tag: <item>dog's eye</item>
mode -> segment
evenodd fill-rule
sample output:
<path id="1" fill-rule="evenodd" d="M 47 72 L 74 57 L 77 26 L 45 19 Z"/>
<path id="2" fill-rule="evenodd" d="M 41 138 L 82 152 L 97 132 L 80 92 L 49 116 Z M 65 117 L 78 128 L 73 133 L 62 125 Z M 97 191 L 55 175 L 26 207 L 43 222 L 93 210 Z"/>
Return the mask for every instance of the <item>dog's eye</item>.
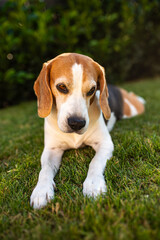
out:
<path id="1" fill-rule="evenodd" d="M 69 92 L 66 86 L 65 85 L 60 83 L 61 84 L 57 84 L 56 86 L 57 90 L 65 94 L 67 94 Z"/>
<path id="2" fill-rule="evenodd" d="M 87 92 L 87 96 L 91 96 L 95 91 L 95 87 L 92 87 L 88 93 Z"/>

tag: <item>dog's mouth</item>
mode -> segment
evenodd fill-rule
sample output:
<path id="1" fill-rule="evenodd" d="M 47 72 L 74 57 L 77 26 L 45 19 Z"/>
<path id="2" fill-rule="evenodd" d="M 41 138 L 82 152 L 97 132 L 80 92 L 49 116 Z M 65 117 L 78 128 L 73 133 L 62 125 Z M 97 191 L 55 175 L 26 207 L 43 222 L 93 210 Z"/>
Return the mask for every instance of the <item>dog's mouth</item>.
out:
<path id="1" fill-rule="evenodd" d="M 72 131 L 72 133 L 77 133 L 75 134 L 81 135 L 85 133 L 86 131 L 86 129 L 81 129 L 83 130 L 76 131 Z"/>
<path id="2" fill-rule="evenodd" d="M 65 133 L 77 133 L 75 134 L 81 135 L 85 133 L 87 129 L 85 129 L 87 128 L 76 131 L 69 128 L 63 129 L 60 128 L 61 131 Z"/>

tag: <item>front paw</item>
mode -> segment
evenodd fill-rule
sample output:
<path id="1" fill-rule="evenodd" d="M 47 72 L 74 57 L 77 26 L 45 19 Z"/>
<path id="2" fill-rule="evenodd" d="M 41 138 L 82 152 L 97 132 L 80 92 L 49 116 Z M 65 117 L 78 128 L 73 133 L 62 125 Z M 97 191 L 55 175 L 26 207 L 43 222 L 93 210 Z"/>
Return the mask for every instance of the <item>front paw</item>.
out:
<path id="1" fill-rule="evenodd" d="M 85 180 L 83 184 L 83 194 L 84 196 L 93 197 L 95 198 L 99 195 L 107 192 L 107 189 L 103 175 L 99 176 L 98 176 L 92 175 L 94 176 L 88 176 Z"/>
<path id="2" fill-rule="evenodd" d="M 54 182 L 46 183 L 42 182 L 44 183 L 37 183 L 36 187 L 34 189 L 30 198 L 30 205 L 35 209 L 39 209 L 47 205 L 47 203 L 51 201 L 54 197 L 54 190 L 53 186 L 55 186 L 55 183 Z"/>

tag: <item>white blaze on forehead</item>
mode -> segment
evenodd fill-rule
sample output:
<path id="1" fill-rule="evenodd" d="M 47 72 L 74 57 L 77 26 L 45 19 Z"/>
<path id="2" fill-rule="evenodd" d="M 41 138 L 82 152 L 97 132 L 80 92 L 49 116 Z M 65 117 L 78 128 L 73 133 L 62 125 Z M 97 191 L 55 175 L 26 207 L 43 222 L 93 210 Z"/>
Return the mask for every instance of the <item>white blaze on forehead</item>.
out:
<path id="1" fill-rule="evenodd" d="M 83 66 L 80 64 L 74 63 L 71 68 L 72 74 L 72 81 L 71 85 L 72 85 L 70 93 L 64 102 L 61 104 L 60 105 L 58 112 L 58 125 L 60 129 L 64 132 L 70 132 L 71 130 L 68 125 L 68 118 L 74 116 L 76 116 L 85 119 L 86 123 L 85 127 L 81 130 L 81 133 L 85 132 L 88 127 L 89 121 L 88 111 L 86 101 L 83 96 L 82 92 L 83 76 Z M 63 78 L 59 78 L 56 82 L 62 79 Z"/>
<path id="2" fill-rule="evenodd" d="M 82 86 L 83 72 L 83 68 L 81 64 L 79 64 L 75 63 L 72 67 L 73 82 L 74 86 L 74 92 L 82 92 Z"/>

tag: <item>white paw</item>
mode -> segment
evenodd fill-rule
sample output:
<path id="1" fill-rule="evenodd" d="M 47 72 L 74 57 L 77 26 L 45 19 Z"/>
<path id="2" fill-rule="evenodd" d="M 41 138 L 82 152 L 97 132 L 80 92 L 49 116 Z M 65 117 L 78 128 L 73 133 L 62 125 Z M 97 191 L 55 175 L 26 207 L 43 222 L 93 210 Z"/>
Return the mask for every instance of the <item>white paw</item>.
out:
<path id="1" fill-rule="evenodd" d="M 84 196 L 93 197 L 95 198 L 99 195 L 107 192 L 107 189 L 103 175 L 100 176 L 94 175 L 91 177 L 87 177 L 84 182 L 83 185 L 83 194 Z"/>
<path id="2" fill-rule="evenodd" d="M 30 205 L 33 206 L 34 209 L 39 209 L 47 205 L 48 202 L 50 202 L 50 200 L 54 198 L 54 189 L 55 183 L 53 182 L 48 183 L 47 181 L 47 183 L 43 182 L 44 183 L 37 183 L 37 184 L 32 193 L 30 199 Z"/>

